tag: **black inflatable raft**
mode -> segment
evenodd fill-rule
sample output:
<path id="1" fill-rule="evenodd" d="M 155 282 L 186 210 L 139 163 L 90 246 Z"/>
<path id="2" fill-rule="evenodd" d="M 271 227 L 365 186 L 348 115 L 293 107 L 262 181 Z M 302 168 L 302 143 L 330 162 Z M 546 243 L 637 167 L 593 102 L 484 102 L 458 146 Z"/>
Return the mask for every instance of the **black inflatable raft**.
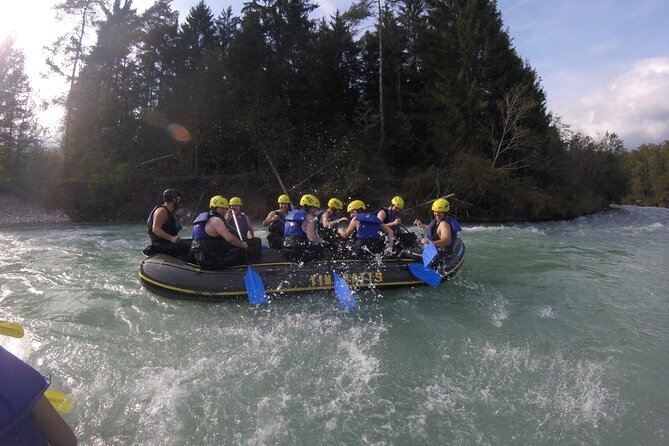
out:
<path id="1" fill-rule="evenodd" d="M 385 258 L 377 262 L 350 259 L 313 261 L 301 264 L 285 261 L 280 252 L 272 249 L 263 249 L 263 262 L 252 264 L 252 269 L 260 275 L 268 294 L 287 293 L 333 289 L 333 270 L 341 275 L 352 289 L 425 285 L 423 281 L 413 275 L 409 268 L 409 264 L 418 262 L 412 259 L 403 259 Z M 239 296 L 246 296 L 244 276 L 248 268 L 246 264 L 217 271 L 202 270 L 198 266 L 164 254 L 147 257 L 141 264 L 139 276 L 143 285 L 149 290 L 165 297 L 185 299 L 218 300 Z M 436 271 L 445 279 L 452 277 L 460 268 L 464 260 L 465 245 L 459 239 L 451 255 Z"/>

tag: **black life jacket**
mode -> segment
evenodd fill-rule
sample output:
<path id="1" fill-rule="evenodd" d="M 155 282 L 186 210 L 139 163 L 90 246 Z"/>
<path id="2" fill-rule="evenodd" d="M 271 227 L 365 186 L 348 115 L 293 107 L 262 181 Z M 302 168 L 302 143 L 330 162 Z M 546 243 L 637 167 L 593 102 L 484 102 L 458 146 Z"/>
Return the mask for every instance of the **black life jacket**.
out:
<path id="1" fill-rule="evenodd" d="M 146 223 L 148 233 L 150 238 L 152 242 L 165 242 L 166 240 L 159 237 L 154 233 L 153 234 L 152 228 L 154 219 L 154 215 L 157 209 L 161 208 L 165 208 L 168 213 L 168 217 L 166 221 L 161 228 L 167 233 L 172 236 L 176 236 L 179 230 L 179 226 L 174 216 L 174 213 L 169 210 L 165 205 L 159 205 L 154 207 L 149 216 Z"/>

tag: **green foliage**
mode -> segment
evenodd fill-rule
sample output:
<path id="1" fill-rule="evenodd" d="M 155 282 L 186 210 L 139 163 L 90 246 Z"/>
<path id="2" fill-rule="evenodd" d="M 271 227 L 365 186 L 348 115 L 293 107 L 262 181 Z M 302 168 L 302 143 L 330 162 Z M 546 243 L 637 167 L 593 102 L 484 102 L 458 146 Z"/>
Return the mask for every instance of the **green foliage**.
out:
<path id="1" fill-rule="evenodd" d="M 199 0 L 180 24 L 169 0 L 160 0 L 139 16 L 128 0 L 107 3 L 87 0 L 66 0 L 61 6 L 78 18 L 77 30 L 90 30 L 90 19 L 97 16 L 95 45 L 85 48 L 78 32 L 67 53 L 77 68 L 72 70 L 62 154 L 66 161 L 64 177 L 78 179 L 66 183 L 78 193 L 69 206 L 83 218 L 115 218 L 114 212 L 101 206 L 102 199 L 120 209 L 147 185 L 147 177 L 232 177 L 248 179 L 271 206 L 279 188 L 270 164 L 274 165 L 294 196 L 313 191 L 320 197 L 359 198 L 382 205 L 396 192 L 404 195 L 408 202 L 423 202 L 452 191 L 458 192 L 454 207 L 465 216 L 477 219 L 537 219 L 569 217 L 602 208 L 628 194 L 628 172 L 636 172 L 631 183 L 636 196 L 666 203 L 666 162 L 644 155 L 625 156 L 622 141 L 613 133 L 596 140 L 580 134 L 568 138 L 546 110 L 546 97 L 536 73 L 515 51 L 494 0 L 397 0 L 383 4 L 364 0 L 326 19 L 309 18 L 316 5 L 309 0 L 250 0 L 237 18 L 228 8 L 218 13 Z M 14 154 L 5 145 L 0 153 L 0 168 L 9 166 Z M 371 17 L 382 22 L 365 29 Z"/>
<path id="2" fill-rule="evenodd" d="M 631 178 L 631 184 L 629 193 L 626 198 L 626 202 L 631 203 L 640 202 L 646 205 L 669 207 L 669 140 L 659 144 L 647 144 L 623 155 L 623 167 Z"/>

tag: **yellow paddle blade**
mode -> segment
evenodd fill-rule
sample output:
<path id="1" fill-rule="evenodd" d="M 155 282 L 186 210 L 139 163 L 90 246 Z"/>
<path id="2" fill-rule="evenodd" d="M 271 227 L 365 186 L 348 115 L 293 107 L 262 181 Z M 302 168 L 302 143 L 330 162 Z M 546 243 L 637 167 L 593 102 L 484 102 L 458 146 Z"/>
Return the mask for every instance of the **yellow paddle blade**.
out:
<path id="1" fill-rule="evenodd" d="M 22 326 L 16 323 L 8 322 L 4 321 L 0 321 L 0 334 L 3 335 L 11 336 L 16 338 L 20 338 L 24 336 L 24 330 Z"/>
<path id="2" fill-rule="evenodd" d="M 44 394 L 50 402 L 59 413 L 67 413 L 71 412 L 73 406 L 71 402 L 68 397 L 61 393 L 52 389 L 47 389 Z"/>

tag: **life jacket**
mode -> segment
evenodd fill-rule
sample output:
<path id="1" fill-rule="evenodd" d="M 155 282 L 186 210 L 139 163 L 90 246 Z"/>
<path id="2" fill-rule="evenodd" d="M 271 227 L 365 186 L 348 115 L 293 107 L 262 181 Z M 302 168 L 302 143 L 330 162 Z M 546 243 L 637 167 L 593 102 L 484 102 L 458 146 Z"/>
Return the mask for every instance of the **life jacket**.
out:
<path id="1" fill-rule="evenodd" d="M 286 220 L 286 216 L 278 209 L 274 211 L 278 217 L 278 219 L 270 224 L 268 228 L 268 235 L 275 237 L 280 237 L 284 236 L 284 231 Z"/>
<path id="2" fill-rule="evenodd" d="M 226 222 L 228 227 L 231 228 L 231 232 L 234 236 L 243 241 L 247 240 L 248 236 L 248 222 L 245 213 L 240 213 L 240 215 L 234 215 L 234 217 L 231 216 L 230 220 Z M 239 234 L 234 219 L 235 217 L 239 226 Z"/>
<path id="3" fill-rule="evenodd" d="M 224 217 L 216 212 L 210 211 L 200 213 L 196 218 L 193 223 L 191 251 L 195 252 L 202 251 L 216 252 L 220 253 L 228 251 L 233 246 L 223 237 L 218 235 L 214 236 L 208 234 L 205 229 L 207 222 L 213 217 L 218 217 L 225 223 Z"/>
<path id="4" fill-rule="evenodd" d="M 382 210 L 384 211 L 386 216 L 384 220 L 382 220 L 382 223 L 386 224 L 391 222 L 395 220 L 399 217 L 399 212 L 392 211 L 388 208 L 383 207 L 376 212 L 376 216 Z"/>
<path id="5" fill-rule="evenodd" d="M 284 229 L 284 237 L 307 237 L 307 236 L 302 227 L 303 222 L 306 220 L 307 213 L 303 210 L 293 210 L 286 215 Z"/>
<path id="6" fill-rule="evenodd" d="M 152 230 L 153 223 L 155 211 L 160 208 L 164 208 L 168 211 L 168 216 L 166 221 L 161 228 L 167 233 L 172 236 L 176 236 L 179 232 L 180 226 L 175 217 L 173 212 L 170 212 L 168 208 L 164 205 L 159 205 L 154 207 L 149 216 L 146 223 L 147 229 L 150 239 L 154 242 L 164 242 L 165 240 L 157 236 Z"/>
<path id="7" fill-rule="evenodd" d="M 357 230 L 357 239 L 377 239 L 381 237 L 379 232 L 382 221 L 375 215 L 368 213 L 360 213 L 354 218 L 359 222 L 359 226 Z"/>
<path id="8" fill-rule="evenodd" d="M 41 374 L 0 346 L 0 445 L 17 444 L 46 445 L 47 441 L 31 420 L 29 416 L 34 406 L 48 388 L 49 383 Z"/>
<path id="9" fill-rule="evenodd" d="M 453 248 L 457 240 L 457 233 L 461 231 L 462 229 L 454 216 L 447 214 L 444 220 L 451 226 L 451 242 L 447 248 Z M 439 238 L 437 231 L 438 227 L 437 220 L 433 219 L 428 226 L 427 238 L 430 240 L 438 240 Z"/>
<path id="10" fill-rule="evenodd" d="M 216 212 L 210 211 L 200 213 L 193 222 L 192 236 L 193 240 L 200 239 L 209 239 L 220 238 L 220 236 L 211 236 L 205 231 L 205 227 L 210 218 L 215 216 L 218 217 L 225 223 L 224 217 Z"/>

